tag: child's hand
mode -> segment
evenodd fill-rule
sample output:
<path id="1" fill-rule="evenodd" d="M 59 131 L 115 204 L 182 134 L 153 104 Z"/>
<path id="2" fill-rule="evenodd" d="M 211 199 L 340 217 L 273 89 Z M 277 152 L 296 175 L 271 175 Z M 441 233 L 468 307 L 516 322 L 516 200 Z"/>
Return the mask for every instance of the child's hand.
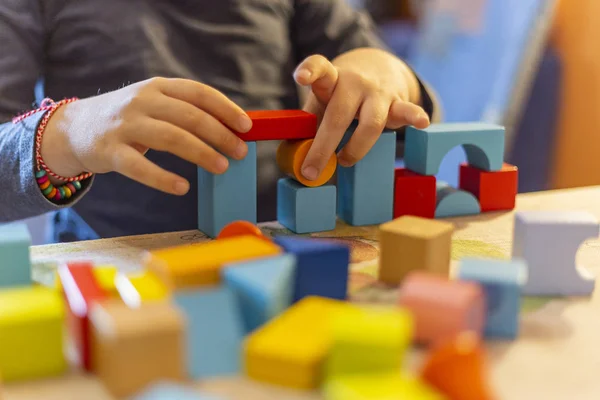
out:
<path id="1" fill-rule="evenodd" d="M 299 65 L 295 73 L 295 79 L 300 85 L 311 86 L 312 91 L 305 107 L 306 111 L 316 113 L 322 120 L 316 137 L 303 165 L 302 173 L 308 180 L 316 179 L 339 144 L 345 132 L 355 117 L 359 119 L 359 124 L 353 136 L 338 155 L 338 163 L 343 166 L 351 166 L 364 157 L 374 144 L 385 127 L 395 129 L 408 124 L 423 128 L 429 126 L 429 118 L 422 108 L 415 104 L 420 102 L 420 93 L 417 79 L 407 66 L 401 60 L 386 52 L 374 49 L 359 49 L 344 54 L 330 62 L 322 56 L 315 55 L 308 58 Z"/>
<path id="2" fill-rule="evenodd" d="M 48 167 L 61 176 L 74 176 L 84 171 L 99 173 L 115 171 L 146 185 L 168 193 L 183 195 L 189 190 L 189 182 L 183 178 L 159 167 L 143 156 L 148 149 L 168 152 L 198 165 L 214 173 L 223 173 L 228 167 L 228 160 L 216 150 L 235 159 L 242 159 L 247 153 L 247 145 L 231 131 L 247 132 L 253 123 L 243 110 L 215 89 L 197 82 L 181 79 L 154 78 L 125 87 L 119 90 L 68 104 L 59 108 L 50 120 L 43 137 L 41 148 L 41 155 Z"/>

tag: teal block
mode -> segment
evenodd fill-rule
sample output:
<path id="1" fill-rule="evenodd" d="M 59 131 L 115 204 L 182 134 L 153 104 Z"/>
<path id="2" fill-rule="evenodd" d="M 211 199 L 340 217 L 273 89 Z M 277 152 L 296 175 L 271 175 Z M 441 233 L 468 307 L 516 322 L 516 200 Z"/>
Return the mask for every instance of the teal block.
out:
<path id="1" fill-rule="evenodd" d="M 352 167 L 347 168 L 338 165 L 337 172 L 338 201 L 337 208 L 337 215 L 350 225 L 359 226 L 380 224 L 393 219 L 394 179 L 396 144 L 396 133 L 392 131 L 384 131 L 377 141 L 364 158 Z"/>
<path id="2" fill-rule="evenodd" d="M 331 185 L 325 185 L 318 187 L 307 187 L 290 178 L 286 178 L 278 180 L 277 197 L 277 219 L 284 226 L 294 232 L 299 234 L 335 230 L 336 222 L 336 203 L 337 191 L 335 186 Z"/>
<path id="3" fill-rule="evenodd" d="M 453 217 L 478 214 L 482 211 L 479 202 L 476 197 L 469 192 L 451 187 L 448 183 L 441 181 L 436 181 L 436 203 L 435 218 Z"/>
<path id="4" fill-rule="evenodd" d="M 241 344 L 243 337 L 243 327 L 239 307 L 233 290 L 227 287 L 190 290 L 184 290 L 174 293 L 174 302 L 186 313 L 188 324 L 187 338 L 188 360 L 188 373 L 194 379 L 208 377 L 232 375 L 239 372 Z"/>
<path id="5" fill-rule="evenodd" d="M 527 265 L 523 260 L 517 259 L 511 261 L 487 259 L 470 258 L 461 260 L 457 274 L 457 278 L 466 281 L 473 281 L 482 285 L 486 296 L 487 310 L 487 316 L 485 328 L 485 336 L 489 338 L 500 338 L 513 339 L 518 335 L 519 325 L 519 316 L 521 300 L 521 287 L 527 279 Z"/>
<path id="6" fill-rule="evenodd" d="M 26 225 L 22 223 L 13 223 L 0 226 L 0 287 L 6 287 L 32 284 L 30 254 L 29 249 L 31 245 L 31 239 L 29 231 Z"/>
<path id="7" fill-rule="evenodd" d="M 151 385 L 142 392 L 131 398 L 131 400 L 218 400 L 221 399 L 211 395 L 204 395 L 200 392 L 177 383 L 167 382 L 161 382 Z"/>
<path id="8" fill-rule="evenodd" d="M 423 130 L 408 126 L 406 130 L 405 149 L 405 162 L 406 168 L 424 175 L 436 175 L 443 159 L 450 150 L 457 146 L 463 146 L 469 164 L 478 168 L 489 171 L 496 171 L 501 169 L 503 164 L 505 137 L 505 128 L 498 125 L 475 122 L 477 123 L 444 123 L 432 124 L 427 128 Z"/>
<path id="9" fill-rule="evenodd" d="M 243 220 L 256 223 L 257 219 L 257 158 L 255 142 L 246 142 L 248 149 L 246 157 L 242 160 L 229 159 L 229 168 L 224 174 L 218 175 L 210 173 L 198 167 L 198 229 L 212 238 L 216 237 L 224 226 L 236 220 Z"/>
<path id="10" fill-rule="evenodd" d="M 292 301 L 296 261 L 294 256 L 290 254 L 283 255 L 234 264 L 225 267 L 222 271 L 224 283 L 235 292 L 238 300 L 246 333 L 250 333 L 289 307 Z"/>

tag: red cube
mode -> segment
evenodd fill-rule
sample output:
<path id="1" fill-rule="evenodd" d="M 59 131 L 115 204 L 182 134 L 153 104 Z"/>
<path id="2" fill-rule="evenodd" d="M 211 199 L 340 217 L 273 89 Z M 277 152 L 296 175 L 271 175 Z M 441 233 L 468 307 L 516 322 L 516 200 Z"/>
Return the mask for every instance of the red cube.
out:
<path id="1" fill-rule="evenodd" d="M 398 218 L 405 215 L 409 215 L 427 218 L 434 218 L 436 206 L 436 180 L 435 176 L 427 176 L 416 173 L 405 168 L 396 168 L 395 173 L 394 204 L 394 218 Z"/>
<path id="2" fill-rule="evenodd" d="M 479 200 L 482 212 L 490 211 L 509 210 L 514 209 L 516 197 L 518 190 L 518 167 L 505 163 L 500 171 L 485 171 L 466 164 L 460 165 L 460 172 L 459 185 L 460 189 L 470 192 Z"/>

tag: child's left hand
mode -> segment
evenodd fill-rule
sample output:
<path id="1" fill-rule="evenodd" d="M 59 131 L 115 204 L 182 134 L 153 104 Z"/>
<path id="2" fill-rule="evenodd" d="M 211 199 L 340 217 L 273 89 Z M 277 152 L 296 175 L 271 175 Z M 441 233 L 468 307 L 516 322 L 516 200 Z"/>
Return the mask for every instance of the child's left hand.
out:
<path id="1" fill-rule="evenodd" d="M 343 166 L 351 166 L 364 157 L 377 140 L 384 128 L 396 129 L 409 124 L 423 129 L 429 125 L 429 118 L 423 109 L 417 105 L 420 101 L 420 92 L 417 79 L 405 63 L 398 58 L 384 51 L 376 49 L 365 48 L 351 51 L 338 57 L 331 62 L 319 55 L 310 56 L 299 65 L 295 73 L 295 78 L 298 84 L 311 87 L 311 92 L 304 110 L 317 114 L 321 122 L 317 135 L 305 160 L 302 170 L 303 175 L 311 181 L 317 178 L 343 137 L 346 130 L 356 117 L 359 121 L 358 127 L 350 140 L 338 154 L 338 163 Z"/>

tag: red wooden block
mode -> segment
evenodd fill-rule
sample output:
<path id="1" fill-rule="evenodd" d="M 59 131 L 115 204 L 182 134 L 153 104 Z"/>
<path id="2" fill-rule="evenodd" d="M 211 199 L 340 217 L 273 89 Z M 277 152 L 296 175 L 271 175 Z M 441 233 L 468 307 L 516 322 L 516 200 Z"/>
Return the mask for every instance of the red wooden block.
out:
<path id="1" fill-rule="evenodd" d="M 394 204 L 394 218 L 398 218 L 405 215 L 419 216 L 425 218 L 434 218 L 436 206 L 436 180 L 435 176 L 429 176 L 421 175 L 404 168 L 396 168 L 395 173 Z"/>
<path id="2" fill-rule="evenodd" d="M 253 125 L 250 131 L 246 133 L 237 133 L 238 136 L 245 141 L 287 140 L 308 139 L 315 138 L 317 131 L 317 116 L 302 110 L 271 110 L 267 111 L 248 111 L 247 113 L 253 122 Z"/>
<path id="3" fill-rule="evenodd" d="M 505 163 L 501 170 L 492 172 L 486 171 L 464 164 L 460 165 L 460 170 L 459 187 L 463 190 L 470 192 L 479 200 L 482 212 L 504 210 L 512 210 L 515 206 L 515 202 L 518 189 L 518 167 Z"/>
<path id="4" fill-rule="evenodd" d="M 69 331 L 83 367 L 86 371 L 91 371 L 92 367 L 90 348 L 91 344 L 90 337 L 90 330 L 88 316 L 92 303 L 108 298 L 108 294 L 101 288 L 93 273 L 93 267 L 91 263 L 68 263 L 70 264 L 60 266 L 58 271 L 66 300 L 69 306 L 68 319 Z"/>

